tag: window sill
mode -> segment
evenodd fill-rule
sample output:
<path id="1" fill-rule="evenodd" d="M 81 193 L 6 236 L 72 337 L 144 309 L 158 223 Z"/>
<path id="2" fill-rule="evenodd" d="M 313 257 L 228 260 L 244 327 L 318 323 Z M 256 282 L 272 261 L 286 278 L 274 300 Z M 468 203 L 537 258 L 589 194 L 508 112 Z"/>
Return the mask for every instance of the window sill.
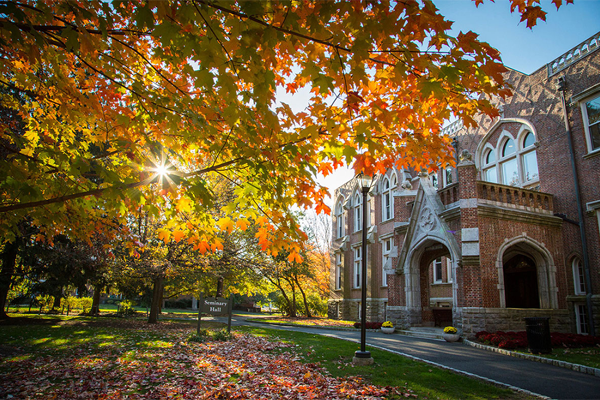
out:
<path id="1" fill-rule="evenodd" d="M 451 282 L 435 282 L 431 284 L 433 285 L 431 286 L 438 286 L 449 285 L 453 283 Z"/>
<path id="2" fill-rule="evenodd" d="M 600 148 L 596 149 L 583 156 L 584 159 L 589 159 L 594 158 L 600 156 Z"/>

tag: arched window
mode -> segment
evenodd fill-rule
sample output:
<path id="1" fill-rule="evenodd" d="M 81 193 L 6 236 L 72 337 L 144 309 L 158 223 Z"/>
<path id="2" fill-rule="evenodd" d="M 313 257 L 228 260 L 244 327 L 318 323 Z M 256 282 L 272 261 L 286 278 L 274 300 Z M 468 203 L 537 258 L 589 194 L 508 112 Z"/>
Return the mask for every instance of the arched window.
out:
<path id="1" fill-rule="evenodd" d="M 336 228 L 337 238 L 340 238 L 344 236 L 344 223 L 343 204 L 341 200 L 337 203 L 336 210 Z"/>
<path id="2" fill-rule="evenodd" d="M 535 147 L 535 137 L 532 132 L 527 132 L 523 140 L 522 145 L 522 153 L 523 179 L 524 183 L 535 181 L 539 179 L 538 169 L 537 158 Z"/>
<path id="3" fill-rule="evenodd" d="M 534 133 L 528 130 L 523 130 L 518 141 L 514 139 L 507 132 L 500 140 L 497 150 L 487 144 L 483 151 L 481 163 L 482 167 L 482 179 L 488 182 L 497 183 L 512 186 L 526 186 L 538 181 L 539 179 L 536 149 L 536 139 Z"/>
<path id="4" fill-rule="evenodd" d="M 361 194 L 357 192 L 354 197 L 354 231 L 356 232 L 361 230 L 362 228 L 362 198 Z"/>
<path id="5" fill-rule="evenodd" d="M 514 140 L 509 138 L 503 143 L 502 147 L 500 164 L 500 168 L 502 179 L 502 183 L 505 185 L 518 186 L 520 182 L 519 177 L 518 167 L 518 163 L 516 155 L 516 150 Z"/>
<path id="6" fill-rule="evenodd" d="M 437 173 L 433 173 L 429 175 L 429 177 L 431 181 L 433 187 L 437 189 L 438 189 L 438 184 Z"/>
<path id="7" fill-rule="evenodd" d="M 487 149 L 484 156 L 483 175 L 483 180 L 494 183 L 498 183 L 495 150 L 493 149 Z"/>
<path id="8" fill-rule="evenodd" d="M 584 277 L 584 270 L 582 261 L 578 258 L 575 258 L 572 263 L 573 275 L 575 294 L 578 295 L 582 295 L 586 294 L 586 287 Z"/>
<path id="9" fill-rule="evenodd" d="M 382 221 L 386 221 L 392 218 L 393 214 L 392 209 L 392 194 L 390 182 L 391 181 L 386 177 L 383 183 L 382 200 Z"/>
<path id="10" fill-rule="evenodd" d="M 453 171 L 452 167 L 448 166 L 443 170 L 444 186 L 445 187 L 451 185 L 453 182 Z"/>

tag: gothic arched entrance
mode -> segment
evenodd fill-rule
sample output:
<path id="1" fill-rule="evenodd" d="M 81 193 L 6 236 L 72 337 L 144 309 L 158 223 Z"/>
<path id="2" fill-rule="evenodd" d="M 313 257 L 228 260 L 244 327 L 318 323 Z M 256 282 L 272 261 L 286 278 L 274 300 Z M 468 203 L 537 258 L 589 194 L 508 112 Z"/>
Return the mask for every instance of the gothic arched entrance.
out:
<path id="1" fill-rule="evenodd" d="M 525 235 L 506 241 L 499 251 L 497 261 L 501 307 L 508 308 L 533 308 L 552 309 L 558 307 L 555 267 L 550 253 L 544 245 Z"/>
<path id="2" fill-rule="evenodd" d="M 428 238 L 417 246 L 410 259 L 410 272 L 407 277 L 407 305 L 411 312 L 411 326 L 446 326 L 452 324 L 452 312 L 455 305 L 453 270 L 454 270 L 454 262 L 451 257 L 451 253 L 446 245 L 438 241 Z"/>

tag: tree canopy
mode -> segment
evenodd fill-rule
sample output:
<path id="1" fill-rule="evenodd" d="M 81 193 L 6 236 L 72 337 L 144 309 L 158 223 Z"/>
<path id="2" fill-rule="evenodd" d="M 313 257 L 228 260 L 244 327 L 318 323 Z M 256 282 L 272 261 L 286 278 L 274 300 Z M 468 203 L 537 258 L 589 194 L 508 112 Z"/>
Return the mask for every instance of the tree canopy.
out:
<path id="1" fill-rule="evenodd" d="M 122 221 L 129 212 L 143 210 L 168 221 L 162 240 L 186 240 L 202 252 L 223 248 L 218 232 L 245 228 L 250 221 L 256 224 L 259 243 L 274 254 L 287 246 L 290 258 L 297 260 L 299 247 L 290 246 L 285 236 L 297 231 L 288 210 L 292 203 L 329 213 L 324 201 L 328 190 L 315 182 L 318 173 L 328 174 L 344 163 L 369 174 L 392 166 L 422 168 L 452 162 L 449 140 L 441 134 L 442 123 L 453 115 L 471 126 L 477 113 L 496 114 L 490 99 L 510 94 L 501 74 L 505 71 L 498 52 L 471 32 L 449 35 L 452 23 L 443 17 L 431 1 L 219 1 L 197 0 L 165 1 L 0 1 L 0 228 L 10 240 L 18 223 L 27 217 L 49 237 L 64 232 L 85 237 L 93 230 Z M 537 0 L 511 0 L 511 7 L 531 26 L 544 15 Z M 300 112 L 275 98 L 278 87 L 292 94 L 302 88 L 310 88 L 309 105 Z M 210 212 L 220 181 L 236 187 L 219 215 Z M 558 8 L 563 0 L 552 0 Z"/>

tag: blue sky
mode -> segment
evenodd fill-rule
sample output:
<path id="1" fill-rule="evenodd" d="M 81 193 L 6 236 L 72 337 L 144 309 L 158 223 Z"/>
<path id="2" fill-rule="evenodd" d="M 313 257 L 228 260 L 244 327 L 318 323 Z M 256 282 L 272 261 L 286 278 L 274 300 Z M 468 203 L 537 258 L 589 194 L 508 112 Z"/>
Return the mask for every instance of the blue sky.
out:
<path id="1" fill-rule="evenodd" d="M 561 55 L 600 30 L 600 0 L 574 0 L 574 4 L 563 5 L 559 10 L 548 0 L 542 1 L 542 7 L 547 13 L 546 22 L 541 21 L 532 29 L 527 28 L 525 22 L 519 23 L 520 17 L 517 13 L 511 14 L 508 0 L 498 0 L 494 3 L 486 1 L 477 8 L 471 0 L 434 0 L 434 4 L 439 8 L 442 15 L 454 22 L 453 33 L 471 31 L 478 33 L 481 40 L 486 41 L 501 52 L 503 61 L 507 66 L 528 74 L 533 72 Z"/>
<path id="2" fill-rule="evenodd" d="M 480 40 L 487 42 L 501 52 L 502 59 L 505 65 L 524 73 L 530 74 L 563 54 L 600 30 L 600 0 L 574 0 L 574 4 L 563 5 L 559 10 L 548 0 L 542 0 L 542 7 L 547 13 L 546 22 L 541 21 L 532 29 L 527 28 L 525 22 L 519 22 L 520 15 L 510 13 L 510 6 L 508 0 L 496 0 L 495 4 L 487 0 L 477 8 L 472 0 L 434 0 L 434 4 L 439 8 L 442 15 L 454 22 L 452 33 L 472 31 L 480 35 Z M 319 179 L 320 183 L 328 187 L 331 193 L 339 186 L 352 178 L 353 174 L 351 170 L 342 168 L 327 177 Z"/>

